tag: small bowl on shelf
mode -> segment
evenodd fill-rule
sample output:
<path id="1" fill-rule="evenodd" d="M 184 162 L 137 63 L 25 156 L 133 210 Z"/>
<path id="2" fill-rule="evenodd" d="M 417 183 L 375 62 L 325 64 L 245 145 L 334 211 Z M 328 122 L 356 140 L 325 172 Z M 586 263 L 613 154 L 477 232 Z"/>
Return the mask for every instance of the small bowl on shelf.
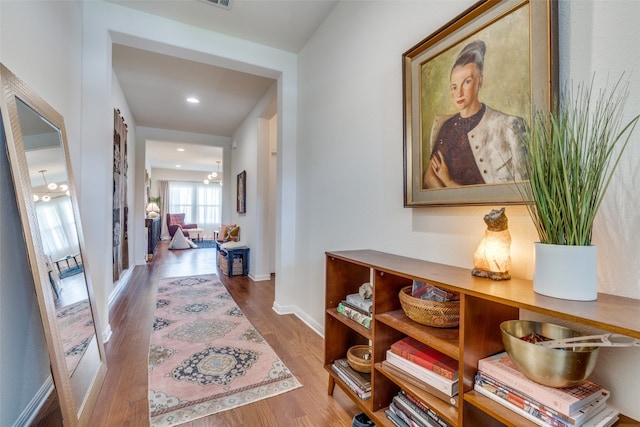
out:
<path id="1" fill-rule="evenodd" d="M 372 351 L 371 346 L 367 345 L 357 345 L 349 348 L 347 352 L 347 360 L 349 365 L 356 371 L 363 373 L 367 373 L 371 372 L 372 362 Z"/>
<path id="2" fill-rule="evenodd" d="M 515 366 L 528 378 L 536 382 L 550 387 L 561 388 L 575 385 L 587 379 L 594 369 L 597 360 L 599 347 L 582 344 L 576 347 L 558 348 L 550 348 L 541 346 L 530 341 L 543 340 L 557 340 L 582 336 L 583 335 L 568 328 L 548 323 L 522 320 L 509 320 L 501 323 L 500 327 L 504 346 Z"/>

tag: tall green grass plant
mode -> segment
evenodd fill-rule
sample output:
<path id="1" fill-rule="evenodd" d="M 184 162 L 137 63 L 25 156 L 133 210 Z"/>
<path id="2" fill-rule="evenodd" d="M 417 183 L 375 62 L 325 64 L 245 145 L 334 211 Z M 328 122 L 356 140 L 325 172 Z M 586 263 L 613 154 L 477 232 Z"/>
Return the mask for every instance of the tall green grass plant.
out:
<path id="1" fill-rule="evenodd" d="M 523 197 L 530 202 L 527 206 L 536 228 L 541 243 L 549 244 L 586 246 L 591 244 L 594 219 L 622 155 L 630 140 L 640 116 L 639 114 L 623 125 L 623 109 L 629 94 L 628 82 L 621 77 L 611 88 L 607 87 L 595 93 L 593 78 L 590 85 L 580 84 L 576 89 L 565 89 L 551 110 L 539 110 L 534 113 L 533 122 L 523 138 L 527 153 L 527 168 L 529 180 L 519 186 Z"/>

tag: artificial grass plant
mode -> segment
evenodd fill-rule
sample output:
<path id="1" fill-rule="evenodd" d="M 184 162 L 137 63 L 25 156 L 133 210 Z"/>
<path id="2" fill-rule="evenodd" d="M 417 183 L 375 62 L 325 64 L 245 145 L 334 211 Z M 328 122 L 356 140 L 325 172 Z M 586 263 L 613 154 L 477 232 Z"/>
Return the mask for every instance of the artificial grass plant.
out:
<path id="1" fill-rule="evenodd" d="M 595 94 L 593 78 L 590 85 L 581 84 L 575 89 L 565 89 L 550 110 L 538 110 L 534 113 L 532 126 L 525 133 L 523 140 L 527 152 L 526 163 L 529 180 L 519 185 L 522 195 L 528 201 L 527 208 L 536 228 L 541 243 L 549 244 L 586 246 L 591 244 L 593 223 L 609 183 L 639 119 L 639 114 L 623 125 L 623 109 L 629 94 L 628 85 L 621 77 L 610 89 L 606 87 Z"/>

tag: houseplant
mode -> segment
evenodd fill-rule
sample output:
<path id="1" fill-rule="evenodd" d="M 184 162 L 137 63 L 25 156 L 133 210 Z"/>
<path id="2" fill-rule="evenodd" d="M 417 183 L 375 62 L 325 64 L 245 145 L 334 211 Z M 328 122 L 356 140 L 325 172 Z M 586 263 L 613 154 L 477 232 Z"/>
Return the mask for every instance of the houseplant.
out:
<path id="1" fill-rule="evenodd" d="M 575 89 L 565 89 L 551 109 L 535 111 L 531 128 L 526 131 L 523 141 L 527 151 L 526 164 L 529 180 L 520 185 L 540 240 L 535 246 L 534 290 L 539 293 L 560 298 L 579 300 L 597 300 L 597 248 L 591 244 L 593 224 L 595 217 L 614 172 L 627 145 L 640 116 L 633 117 L 629 122 L 623 123 L 623 109 L 628 96 L 628 85 L 621 77 L 614 85 L 595 92 L 593 78 L 590 85 L 581 84 Z"/>

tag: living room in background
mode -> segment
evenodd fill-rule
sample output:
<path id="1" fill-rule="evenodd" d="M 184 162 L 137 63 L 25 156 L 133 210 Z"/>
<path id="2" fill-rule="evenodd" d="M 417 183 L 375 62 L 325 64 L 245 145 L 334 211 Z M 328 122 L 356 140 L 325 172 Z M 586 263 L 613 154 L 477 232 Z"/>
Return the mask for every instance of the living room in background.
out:
<path id="1" fill-rule="evenodd" d="M 167 205 L 167 212 L 176 213 L 185 213 L 185 223 L 195 223 L 204 230 L 204 236 L 209 239 L 221 224 L 221 214 L 222 192 L 221 186 L 217 183 L 207 185 L 197 182 L 186 182 L 172 181 L 168 183 L 169 187 Z"/>

